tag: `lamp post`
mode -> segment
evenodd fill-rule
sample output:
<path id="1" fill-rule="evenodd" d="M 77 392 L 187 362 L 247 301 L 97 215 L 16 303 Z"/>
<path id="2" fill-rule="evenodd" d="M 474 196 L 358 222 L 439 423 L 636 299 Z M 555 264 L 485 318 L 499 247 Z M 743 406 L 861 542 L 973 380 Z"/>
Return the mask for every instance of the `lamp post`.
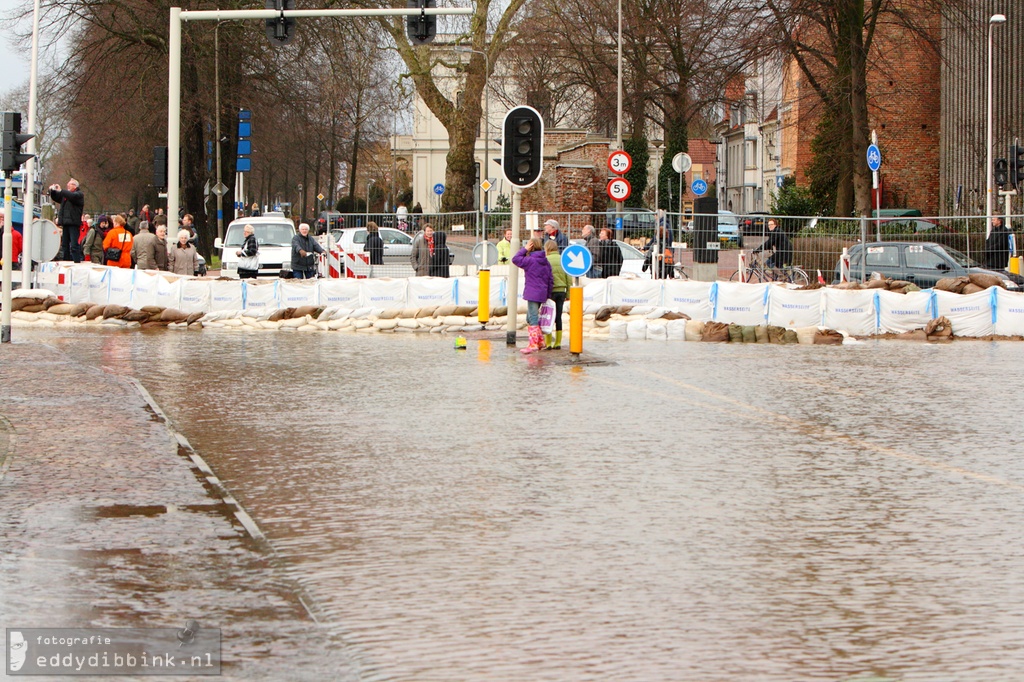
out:
<path id="1" fill-rule="evenodd" d="M 371 189 L 375 181 L 371 178 L 367 180 L 366 193 L 366 224 L 364 227 L 369 224 L 370 202 L 370 195 Z"/>
<path id="2" fill-rule="evenodd" d="M 987 94 L 987 127 L 986 164 L 985 168 L 987 193 L 986 194 L 986 238 L 990 235 L 992 227 L 993 203 L 993 163 L 992 158 L 993 134 L 993 27 L 998 24 L 1006 23 L 1006 16 L 1002 14 L 995 14 L 990 17 L 988 27 Z"/>
<path id="3" fill-rule="evenodd" d="M 490 71 L 489 58 L 487 52 L 466 46 L 455 46 L 455 51 L 461 53 L 474 53 L 482 55 L 485 61 L 484 94 L 484 136 L 485 140 L 482 171 L 480 179 L 481 183 L 487 179 L 489 156 L 490 127 L 489 112 L 489 75 Z M 488 207 L 488 192 L 481 188 L 480 193 L 481 198 L 480 207 L 481 215 L 485 215 Z M 478 221 L 481 230 L 482 239 L 486 239 L 486 232 L 483 228 L 482 219 Z"/>
<path id="4" fill-rule="evenodd" d="M 617 19 L 618 23 L 617 40 L 617 117 L 616 140 L 616 150 L 623 150 L 622 129 L 623 91 L 622 60 L 622 0 L 618 0 L 617 7 Z M 619 200 L 616 204 L 616 217 L 621 220 L 623 204 Z M 617 229 L 615 237 L 621 241 L 623 238 L 623 229 Z M 618 219 L 616 223 L 621 224 Z"/>

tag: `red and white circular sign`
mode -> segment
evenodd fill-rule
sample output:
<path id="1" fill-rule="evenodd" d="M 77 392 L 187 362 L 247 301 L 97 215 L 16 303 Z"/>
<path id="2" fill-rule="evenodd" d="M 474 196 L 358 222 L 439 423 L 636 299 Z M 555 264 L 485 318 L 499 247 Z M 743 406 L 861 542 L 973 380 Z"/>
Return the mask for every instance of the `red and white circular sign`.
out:
<path id="1" fill-rule="evenodd" d="M 622 202 L 629 198 L 631 194 L 631 184 L 624 178 L 614 178 L 607 184 L 607 194 L 613 201 Z"/>
<path id="2" fill-rule="evenodd" d="M 624 150 L 618 150 L 611 153 L 608 159 L 608 167 L 614 174 L 622 175 L 628 172 L 632 165 L 632 160 L 630 155 Z"/>

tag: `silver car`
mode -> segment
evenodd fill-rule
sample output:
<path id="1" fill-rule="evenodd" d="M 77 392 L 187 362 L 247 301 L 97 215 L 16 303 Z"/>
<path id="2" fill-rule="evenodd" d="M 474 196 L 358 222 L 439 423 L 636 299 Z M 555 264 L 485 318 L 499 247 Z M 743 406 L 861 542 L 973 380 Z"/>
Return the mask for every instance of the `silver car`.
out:
<path id="1" fill-rule="evenodd" d="M 379 234 L 384 244 L 384 254 L 383 258 L 385 264 L 396 263 L 408 264 L 411 257 L 413 236 L 405 232 L 392 228 L 379 228 Z M 346 252 L 359 253 L 364 251 L 368 233 L 365 228 L 346 228 L 339 230 L 334 230 L 330 233 L 341 249 Z"/>

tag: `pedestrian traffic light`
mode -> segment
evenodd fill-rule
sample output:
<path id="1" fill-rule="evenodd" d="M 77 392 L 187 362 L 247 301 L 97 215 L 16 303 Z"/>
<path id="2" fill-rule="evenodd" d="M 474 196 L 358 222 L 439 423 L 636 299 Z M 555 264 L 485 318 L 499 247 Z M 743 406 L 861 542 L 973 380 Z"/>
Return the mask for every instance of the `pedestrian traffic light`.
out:
<path id="1" fill-rule="evenodd" d="M 21 133 L 21 114 L 17 112 L 3 112 L 0 116 L 0 133 L 2 135 L 2 170 L 6 173 L 12 173 L 17 170 L 27 161 L 36 155 L 21 153 L 21 147 L 36 135 Z"/>
<path id="2" fill-rule="evenodd" d="M 514 185 L 525 188 L 533 185 L 539 180 L 542 170 L 544 123 L 540 115 L 534 108 L 527 106 L 520 106 L 514 108 L 507 113 L 504 121 L 502 141 L 502 167 L 506 178 Z"/>
<path id="3" fill-rule="evenodd" d="M 167 190 L 168 164 L 168 147 L 164 146 L 157 146 L 153 148 L 153 187 L 159 190 Z"/>
<path id="4" fill-rule="evenodd" d="M 421 10 L 420 15 L 407 15 L 407 30 L 409 41 L 416 46 L 431 42 L 436 34 L 436 15 L 426 15 L 422 10 L 429 8 L 436 8 L 436 0 L 407 0 L 407 8 Z"/>
<path id="5" fill-rule="evenodd" d="M 266 34 L 272 45 L 281 46 L 289 44 L 294 37 L 296 21 L 294 18 L 287 18 L 282 15 L 275 18 L 266 20 Z M 265 0 L 265 9 L 273 9 L 280 12 L 296 9 L 294 0 Z"/>
<path id="6" fill-rule="evenodd" d="M 1024 147 L 1015 144 L 1011 146 L 1009 177 L 1010 183 L 1016 188 L 1024 188 Z"/>
<path id="7" fill-rule="evenodd" d="M 994 181 L 997 187 L 1003 188 L 1008 184 L 1009 174 L 1007 159 L 1001 158 L 994 161 Z"/>

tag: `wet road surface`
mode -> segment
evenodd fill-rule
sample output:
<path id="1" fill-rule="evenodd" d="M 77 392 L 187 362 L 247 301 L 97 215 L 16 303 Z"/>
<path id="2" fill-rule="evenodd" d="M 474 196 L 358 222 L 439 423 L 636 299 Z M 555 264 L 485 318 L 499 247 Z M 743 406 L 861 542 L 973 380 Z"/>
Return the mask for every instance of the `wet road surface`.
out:
<path id="1" fill-rule="evenodd" d="M 138 377 L 265 532 L 274 551 L 273 575 L 307 594 L 320 631 L 370 680 L 837 680 L 867 676 L 904 680 L 1020 680 L 1024 674 L 1024 533 L 1021 398 L 1005 382 L 1024 359 L 1024 344 L 964 342 L 941 346 L 884 341 L 841 347 L 591 342 L 586 350 L 611 362 L 583 368 L 508 352 L 503 344 L 474 342 L 462 353 L 436 335 L 245 333 L 222 330 L 144 333 L 32 330 L 19 337 L 49 343 L 91 366 Z M 315 679 L 315 662 L 305 669 L 272 652 L 263 661 L 286 678 Z"/>

